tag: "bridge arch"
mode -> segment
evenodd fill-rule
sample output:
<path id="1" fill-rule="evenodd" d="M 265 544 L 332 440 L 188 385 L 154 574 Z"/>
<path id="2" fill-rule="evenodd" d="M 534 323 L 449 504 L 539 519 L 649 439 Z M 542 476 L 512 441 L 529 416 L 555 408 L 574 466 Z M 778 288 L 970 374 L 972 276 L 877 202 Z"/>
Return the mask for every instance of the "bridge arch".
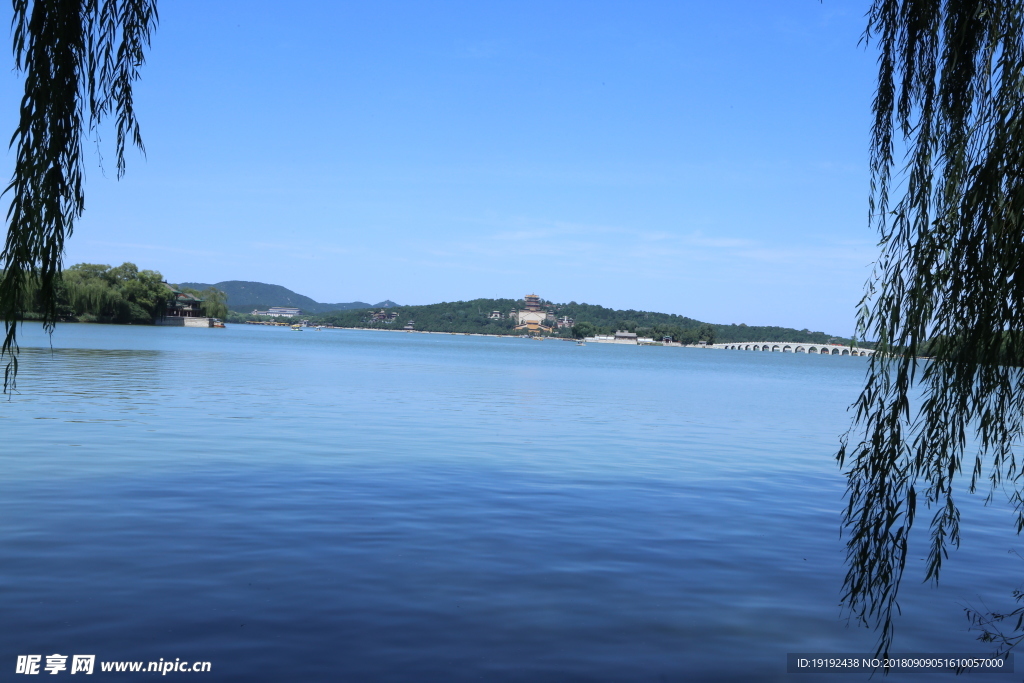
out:
<path id="1" fill-rule="evenodd" d="M 741 350 L 765 352 L 798 353 L 829 355 L 870 357 L 874 354 L 874 350 L 855 346 L 843 346 L 838 344 L 826 345 L 809 344 L 804 342 L 786 342 L 732 342 L 715 344 L 712 348 L 732 350 Z"/>

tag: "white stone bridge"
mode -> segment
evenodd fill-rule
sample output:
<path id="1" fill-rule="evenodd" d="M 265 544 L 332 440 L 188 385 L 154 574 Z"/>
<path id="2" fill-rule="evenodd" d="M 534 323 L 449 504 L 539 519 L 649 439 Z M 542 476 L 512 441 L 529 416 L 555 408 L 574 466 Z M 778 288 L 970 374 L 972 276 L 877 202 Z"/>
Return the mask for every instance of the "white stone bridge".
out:
<path id="1" fill-rule="evenodd" d="M 804 353 L 826 355 L 851 356 L 869 356 L 874 354 L 874 350 L 837 344 L 825 344 L 785 342 L 744 342 L 740 343 L 719 343 L 707 345 L 707 348 L 788 353 Z"/>

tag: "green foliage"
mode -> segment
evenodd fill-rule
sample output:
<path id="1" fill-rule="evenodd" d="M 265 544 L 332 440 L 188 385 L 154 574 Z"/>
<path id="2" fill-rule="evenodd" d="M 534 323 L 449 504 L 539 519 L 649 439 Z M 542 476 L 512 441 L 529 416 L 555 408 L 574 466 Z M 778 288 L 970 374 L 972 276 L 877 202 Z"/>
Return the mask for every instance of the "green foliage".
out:
<path id="1" fill-rule="evenodd" d="M 187 287 L 180 287 L 182 291 L 202 300 L 201 307 L 202 316 L 217 318 L 223 321 L 228 317 L 227 295 L 222 291 L 212 286 L 210 286 L 201 291 Z"/>
<path id="2" fill-rule="evenodd" d="M 135 264 L 125 263 L 117 267 L 93 264 L 78 264 L 65 269 L 60 282 L 62 287 L 58 301 L 62 310 L 79 319 L 101 322 L 151 324 L 166 304 L 169 292 L 159 272 L 148 270 L 139 271 Z"/>
<path id="3" fill-rule="evenodd" d="M 879 652 L 887 652 L 893 639 L 893 615 L 919 501 L 932 510 L 931 543 L 924 579 L 937 581 L 950 545 L 959 545 L 959 513 L 953 497 L 962 467 L 972 472 L 966 490 L 973 492 L 987 469 L 991 492 L 1006 484 L 1017 511 L 1017 530 L 1024 528 L 1024 500 L 1015 446 L 1024 436 L 1024 374 L 1018 361 L 1024 357 L 1024 182 L 1024 75 L 1024 3 L 992 0 L 937 2 L 930 0 L 875 0 L 869 15 L 868 40 L 875 40 L 881 49 L 871 145 L 872 184 L 871 217 L 880 234 L 883 252 L 862 304 L 859 334 L 877 339 L 879 352 L 870 359 L 867 384 L 854 406 L 856 419 L 836 458 L 847 468 L 848 498 L 843 520 L 848 532 L 844 603 L 857 620 L 880 629 Z M 979 446 L 972 459 L 963 459 L 973 433 Z M 920 362 L 922 352 L 937 356 L 936 362 Z M 911 396 L 921 396 L 916 412 L 911 410 Z"/>
<path id="4" fill-rule="evenodd" d="M 19 121 L 10 145 L 16 149 L 14 174 L 6 191 L 12 195 L 7 236 L 0 259 L 5 269 L 0 285 L 0 315 L 6 327 L 0 357 L 9 356 L 4 383 L 5 391 L 13 385 L 17 370 L 16 324 L 25 317 L 25 293 L 33 290 L 44 326 L 50 330 L 59 316 L 58 285 L 61 271 L 64 240 L 84 210 L 82 137 L 95 132 L 104 118 L 111 114 L 116 122 L 116 164 L 118 178 L 124 173 L 124 151 L 128 140 L 142 149 L 142 142 L 134 113 L 132 84 L 136 79 L 157 20 L 155 0 L 69 0 L 65 2 L 14 0 L 13 40 L 16 68 L 26 75 Z"/>
<path id="5" fill-rule="evenodd" d="M 749 327 L 745 325 L 715 325 L 678 315 L 632 310 L 617 310 L 589 304 L 543 302 L 544 307 L 551 310 L 557 318 L 567 316 L 575 321 L 573 328 L 553 331 L 552 336 L 573 337 L 614 334 L 616 330 L 624 329 L 659 341 L 666 336 L 685 344 L 695 344 L 699 339 L 710 342 L 771 341 L 826 343 L 833 338 L 821 332 L 811 332 L 779 327 Z M 514 330 L 515 320 L 508 314 L 524 305 L 522 300 L 508 299 L 477 299 L 465 302 L 447 302 L 423 306 L 396 306 L 388 310 L 400 314 L 394 322 L 373 321 L 370 316 L 380 308 L 339 311 L 309 317 L 311 323 L 335 325 L 342 327 L 364 327 L 384 329 L 401 329 L 408 321 L 414 321 L 416 330 L 442 332 L 522 335 L 524 331 Z M 495 309 L 502 317 L 496 320 L 488 317 Z"/>
<path id="6" fill-rule="evenodd" d="M 585 321 L 576 321 L 572 329 L 573 337 L 578 339 L 588 337 L 594 336 L 596 329 L 592 323 Z"/>
<path id="7" fill-rule="evenodd" d="M 225 316 L 221 318 L 224 322 L 231 323 L 243 323 L 252 318 L 252 316 L 234 311 L 229 309 Z"/>
<path id="8" fill-rule="evenodd" d="M 309 317 L 312 323 L 333 325 L 345 327 L 366 327 L 384 329 L 402 329 L 407 322 L 414 321 L 416 330 L 459 333 L 513 334 L 514 321 L 508 317 L 508 312 L 519 306 L 521 302 L 509 299 L 478 299 L 466 302 L 450 302 L 421 306 L 396 306 L 386 310 L 398 313 L 398 317 L 394 322 L 373 321 L 370 316 L 381 309 L 374 308 L 340 311 Z M 494 309 L 502 313 L 501 319 L 492 319 L 488 317 Z"/>

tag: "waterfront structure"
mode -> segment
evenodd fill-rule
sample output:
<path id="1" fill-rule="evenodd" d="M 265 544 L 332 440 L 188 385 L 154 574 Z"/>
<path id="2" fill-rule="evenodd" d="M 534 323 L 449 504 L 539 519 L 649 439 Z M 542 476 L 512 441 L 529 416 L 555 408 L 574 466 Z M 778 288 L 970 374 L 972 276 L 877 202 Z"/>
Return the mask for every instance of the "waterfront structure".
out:
<path id="1" fill-rule="evenodd" d="M 623 330 L 617 330 L 614 335 L 613 339 L 613 343 L 622 344 L 628 344 L 637 345 L 637 334 Z"/>
<path id="2" fill-rule="evenodd" d="M 641 337 L 634 333 L 623 330 L 617 330 L 614 335 L 596 335 L 592 337 L 587 337 L 584 341 L 598 343 L 606 343 L 632 345 L 659 345 L 653 338 Z"/>
<path id="3" fill-rule="evenodd" d="M 791 353 L 803 353 L 825 355 L 850 356 L 869 356 L 875 353 L 873 349 L 854 347 L 831 343 L 781 342 L 738 342 L 734 343 L 724 343 L 708 344 L 705 348 Z"/>
<path id="4" fill-rule="evenodd" d="M 214 319 L 203 316 L 201 308 L 203 299 L 177 289 L 164 282 L 167 292 L 167 299 L 160 316 L 154 320 L 154 325 L 169 326 L 200 327 L 214 327 Z"/>
<path id="5" fill-rule="evenodd" d="M 613 335 L 597 335 L 585 338 L 585 342 L 633 345 L 646 345 L 700 348 L 702 349 L 739 350 L 790 353 L 803 353 L 815 355 L 846 356 L 872 356 L 876 350 L 860 347 L 853 347 L 830 343 L 780 342 L 709 343 L 702 341 L 692 345 L 687 345 L 671 342 L 671 337 L 664 337 L 660 343 L 652 338 L 640 337 L 633 333 L 620 330 Z"/>
<path id="6" fill-rule="evenodd" d="M 162 317 L 202 317 L 201 306 L 203 300 L 191 294 L 179 290 L 164 282 L 164 284 L 168 291 L 166 303 Z"/>
<path id="7" fill-rule="evenodd" d="M 296 316 L 301 314 L 301 309 L 290 307 L 271 307 L 265 311 L 253 310 L 252 315 L 275 317 L 287 317 Z"/>

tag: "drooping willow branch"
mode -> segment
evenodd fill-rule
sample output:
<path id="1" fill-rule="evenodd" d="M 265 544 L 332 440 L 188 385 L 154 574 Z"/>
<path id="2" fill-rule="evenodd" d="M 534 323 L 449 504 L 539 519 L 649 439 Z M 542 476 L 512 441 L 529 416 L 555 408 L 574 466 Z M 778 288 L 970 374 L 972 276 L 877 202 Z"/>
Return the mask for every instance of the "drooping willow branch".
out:
<path id="1" fill-rule="evenodd" d="M 837 456 L 849 479 L 846 511 L 847 571 L 842 600 L 855 618 L 880 630 L 879 652 L 888 652 L 893 638 L 893 618 L 907 557 L 910 530 L 919 507 L 930 509 L 930 550 L 924 580 L 937 581 L 949 548 L 960 544 L 959 513 L 953 497 L 965 466 L 968 492 L 987 478 L 992 488 L 1009 482 L 1018 513 L 1017 530 L 1024 528 L 1024 503 L 1019 486 L 1022 469 L 1014 450 L 1024 430 L 1024 80 L 1024 1 L 988 0 L 874 0 L 865 39 L 881 48 L 871 147 L 871 220 L 880 232 L 883 253 L 861 306 L 860 335 L 878 340 L 880 352 L 870 360 L 866 386 L 854 405 L 855 421 Z M 918 361 L 925 349 L 935 361 Z"/>
<path id="2" fill-rule="evenodd" d="M 0 258 L 0 314 L 5 326 L 0 358 L 7 358 L 4 376 L 4 391 L 14 388 L 17 371 L 17 328 L 31 302 L 41 313 L 44 326 L 51 332 L 57 319 L 56 285 L 60 276 L 64 243 L 84 209 L 82 141 L 96 130 L 106 117 L 113 116 L 116 130 L 116 164 L 118 178 L 125 172 L 124 151 L 128 142 L 144 149 L 134 111 L 132 86 L 158 20 L 156 0 L 13 0 L 13 45 L 16 67 L 26 75 L 18 125 L 9 144 L 16 149 L 15 170 L 5 193 L 12 196 L 7 215 L 8 232 Z M 38 301 L 28 302 L 29 292 L 37 292 Z"/>

